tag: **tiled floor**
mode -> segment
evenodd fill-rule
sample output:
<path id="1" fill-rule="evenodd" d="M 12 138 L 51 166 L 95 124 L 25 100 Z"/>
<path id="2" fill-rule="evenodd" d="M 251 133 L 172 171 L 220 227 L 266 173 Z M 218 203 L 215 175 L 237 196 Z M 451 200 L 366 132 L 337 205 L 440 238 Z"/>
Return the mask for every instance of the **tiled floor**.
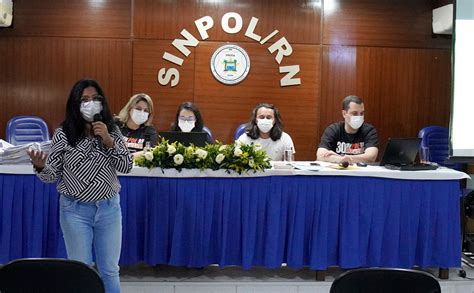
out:
<path id="1" fill-rule="evenodd" d="M 315 281 L 315 272 L 305 268 L 296 270 L 285 267 L 277 269 L 254 268 L 250 270 L 243 270 L 239 267 L 228 267 L 222 268 L 215 266 L 211 266 L 201 269 L 189 269 L 180 267 L 164 266 L 151 267 L 145 264 L 121 268 L 121 277 L 122 293 L 148 293 L 152 292 L 175 293 L 274 293 L 309 293 L 328 292 L 332 282 L 342 271 L 338 268 L 332 268 L 328 270 L 325 281 Z M 449 280 L 440 280 L 441 287 L 443 293 L 474 293 L 474 281 L 458 277 L 459 270 L 451 269 Z M 466 266 L 465 269 L 468 277 L 474 278 L 474 270 Z M 434 269 L 429 271 L 437 276 L 438 270 Z"/>

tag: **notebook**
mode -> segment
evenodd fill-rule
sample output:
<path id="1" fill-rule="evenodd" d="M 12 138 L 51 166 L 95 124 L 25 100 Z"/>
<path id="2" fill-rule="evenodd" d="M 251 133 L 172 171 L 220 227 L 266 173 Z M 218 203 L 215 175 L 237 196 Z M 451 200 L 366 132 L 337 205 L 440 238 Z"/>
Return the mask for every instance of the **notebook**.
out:
<path id="1" fill-rule="evenodd" d="M 186 146 L 188 146 L 191 144 L 201 147 L 206 145 L 207 139 L 207 135 L 209 135 L 205 132 L 185 132 L 175 131 L 171 131 L 169 132 L 159 132 L 159 136 L 164 138 L 170 142 L 170 143 L 175 142 L 179 142 Z"/>
<path id="2" fill-rule="evenodd" d="M 413 171 L 418 170 L 433 170 L 438 168 L 438 165 L 427 164 L 416 162 L 417 155 L 420 147 L 421 138 L 389 138 L 384 152 L 381 160 L 380 165 L 385 167 L 389 169 L 400 170 L 409 170 Z"/>

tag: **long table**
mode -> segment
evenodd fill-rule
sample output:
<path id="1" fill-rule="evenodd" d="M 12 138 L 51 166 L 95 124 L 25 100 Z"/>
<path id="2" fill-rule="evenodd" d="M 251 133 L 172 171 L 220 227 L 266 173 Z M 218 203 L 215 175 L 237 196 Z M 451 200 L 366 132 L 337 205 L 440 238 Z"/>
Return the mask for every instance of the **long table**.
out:
<path id="1" fill-rule="evenodd" d="M 256 266 L 278 268 L 284 263 L 295 268 L 306 266 L 314 270 L 324 270 L 330 266 L 346 268 L 379 266 L 409 268 L 414 266 L 447 268 L 460 266 L 461 247 L 460 234 L 459 180 L 468 177 L 463 173 L 448 169 L 408 172 L 388 170 L 378 167 L 356 168 L 352 170 L 338 170 L 323 168 L 317 172 L 285 169 L 268 170 L 264 173 L 241 175 L 209 170 L 151 170 L 135 167 L 131 174 L 118 177 L 122 185 L 121 198 L 123 217 L 123 236 L 121 264 L 126 265 L 141 262 L 192 267 L 201 267 L 212 264 L 241 266 L 246 269 Z M 21 257 L 66 257 L 59 224 L 58 211 L 58 197 L 55 184 L 43 184 L 33 173 L 30 166 L 0 166 L 0 264 Z"/>

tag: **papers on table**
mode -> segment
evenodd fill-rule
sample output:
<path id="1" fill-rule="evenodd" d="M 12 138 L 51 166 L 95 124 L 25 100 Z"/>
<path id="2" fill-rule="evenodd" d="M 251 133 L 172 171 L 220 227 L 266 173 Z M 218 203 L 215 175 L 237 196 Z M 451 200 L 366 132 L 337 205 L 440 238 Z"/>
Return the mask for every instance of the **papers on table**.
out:
<path id="1" fill-rule="evenodd" d="M 36 150 L 40 150 L 46 153 L 49 153 L 51 146 L 51 141 L 41 142 L 42 143 L 35 142 L 22 145 L 14 146 L 6 142 L 2 141 L 2 145 L 0 148 L 0 164 L 30 164 L 30 159 L 26 151 L 26 150 L 31 149 Z"/>
<path id="2" fill-rule="evenodd" d="M 324 168 L 324 166 L 322 166 L 318 163 L 310 162 L 294 162 L 290 164 L 293 168 L 304 171 L 318 171 Z"/>
<path id="3" fill-rule="evenodd" d="M 5 149 L 9 147 L 12 147 L 13 145 L 7 142 L 2 139 L 0 139 L 0 153 L 4 151 L 2 150 Z"/>

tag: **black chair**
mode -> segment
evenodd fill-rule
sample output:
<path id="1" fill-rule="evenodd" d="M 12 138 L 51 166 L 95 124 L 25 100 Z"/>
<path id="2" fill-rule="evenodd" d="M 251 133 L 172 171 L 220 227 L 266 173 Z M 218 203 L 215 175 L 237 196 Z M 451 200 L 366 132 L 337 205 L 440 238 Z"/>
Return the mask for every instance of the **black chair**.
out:
<path id="1" fill-rule="evenodd" d="M 440 293 L 441 289 L 438 281 L 435 277 L 428 273 L 421 271 L 406 269 L 384 268 L 366 268 L 347 271 L 335 279 L 330 288 L 330 293 L 343 293 L 347 292 L 356 293 L 411 293 Z"/>
<path id="2" fill-rule="evenodd" d="M 37 259 L 32 258 L 28 259 L 21 259 L 15 260 L 0 268 L 0 293 L 27 293 L 31 292 L 40 293 L 73 293 L 75 292 L 80 293 L 84 292 L 91 293 L 104 293 L 105 291 L 103 283 L 98 274 L 94 269 L 83 263 L 74 260 L 41 258 Z"/>

